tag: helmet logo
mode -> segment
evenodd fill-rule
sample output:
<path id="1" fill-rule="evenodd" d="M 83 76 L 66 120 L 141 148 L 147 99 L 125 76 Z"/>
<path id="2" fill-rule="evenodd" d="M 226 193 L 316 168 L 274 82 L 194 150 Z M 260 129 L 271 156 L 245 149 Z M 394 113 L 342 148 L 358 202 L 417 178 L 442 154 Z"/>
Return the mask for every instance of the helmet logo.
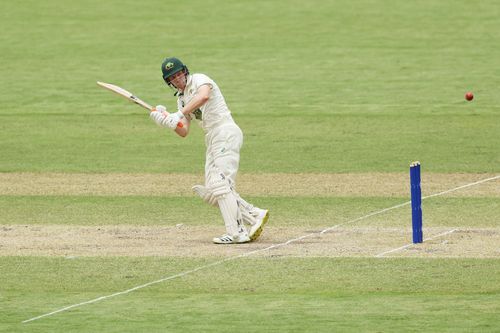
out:
<path id="1" fill-rule="evenodd" d="M 172 62 L 167 62 L 169 63 L 165 64 L 165 69 L 168 70 L 174 67 L 174 63 Z"/>

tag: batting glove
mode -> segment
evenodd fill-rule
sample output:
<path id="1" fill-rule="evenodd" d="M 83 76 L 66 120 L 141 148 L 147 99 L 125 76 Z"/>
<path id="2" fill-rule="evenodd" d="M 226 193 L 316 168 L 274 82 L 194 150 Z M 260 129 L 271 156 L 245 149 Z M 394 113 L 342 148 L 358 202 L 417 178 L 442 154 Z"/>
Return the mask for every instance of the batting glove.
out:
<path id="1" fill-rule="evenodd" d="M 169 114 L 166 118 L 165 121 L 166 126 L 172 129 L 175 129 L 181 120 L 184 116 L 182 112 L 181 111 L 177 111 L 179 112 Z"/>
<path id="2" fill-rule="evenodd" d="M 166 107 L 162 105 L 157 105 L 153 110 L 153 111 L 157 111 L 161 113 L 166 113 L 167 111 Z M 168 115 L 168 114 L 169 113 L 165 114 Z"/>
<path id="3" fill-rule="evenodd" d="M 156 123 L 160 126 L 164 127 L 168 127 L 166 124 L 166 119 L 169 114 L 168 113 L 165 106 L 161 105 L 157 105 L 150 114 L 150 118 Z"/>

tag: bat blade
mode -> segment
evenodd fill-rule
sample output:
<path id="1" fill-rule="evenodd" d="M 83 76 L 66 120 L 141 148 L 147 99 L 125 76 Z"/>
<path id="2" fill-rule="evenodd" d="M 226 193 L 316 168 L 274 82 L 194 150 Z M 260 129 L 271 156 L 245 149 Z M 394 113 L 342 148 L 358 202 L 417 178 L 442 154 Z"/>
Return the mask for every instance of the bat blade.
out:
<path id="1" fill-rule="evenodd" d="M 125 98 L 134 103 L 135 103 L 148 110 L 151 111 L 153 110 L 153 107 L 149 104 L 143 101 L 128 91 L 118 86 L 108 83 L 106 83 L 98 81 L 97 84 L 102 87 L 111 91 Z"/>

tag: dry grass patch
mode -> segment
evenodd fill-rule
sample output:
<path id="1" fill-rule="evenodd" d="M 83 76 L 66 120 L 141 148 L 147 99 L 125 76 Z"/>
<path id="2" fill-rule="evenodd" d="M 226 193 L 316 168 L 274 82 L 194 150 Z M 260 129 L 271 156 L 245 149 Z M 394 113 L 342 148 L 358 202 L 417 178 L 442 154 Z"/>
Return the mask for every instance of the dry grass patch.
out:
<path id="1" fill-rule="evenodd" d="M 0 195 L 98 195 L 107 196 L 111 195 L 178 196 L 192 196 L 191 187 L 195 184 L 203 184 L 203 176 L 192 174 L 77 174 L 57 173 L 0 173 Z M 385 197 L 398 196 L 409 196 L 409 175 L 405 173 L 360 173 L 338 174 L 293 174 L 269 173 L 267 174 L 239 174 L 238 179 L 238 191 L 246 196 L 381 196 Z M 423 195 L 428 195 L 496 176 L 492 174 L 440 174 L 423 172 L 422 177 L 422 187 Z M 500 178 L 448 194 L 446 196 L 500 197 Z"/>

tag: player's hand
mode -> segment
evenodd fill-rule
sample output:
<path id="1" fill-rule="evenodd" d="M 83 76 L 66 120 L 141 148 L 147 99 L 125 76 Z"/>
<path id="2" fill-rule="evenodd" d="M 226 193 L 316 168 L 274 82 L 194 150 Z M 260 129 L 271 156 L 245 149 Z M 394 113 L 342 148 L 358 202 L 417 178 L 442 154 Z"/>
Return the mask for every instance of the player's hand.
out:
<path id="1" fill-rule="evenodd" d="M 162 105 L 158 105 L 152 109 L 154 110 L 152 111 L 157 111 L 164 114 L 166 116 L 168 116 L 168 113 L 166 107 Z"/>
<path id="2" fill-rule="evenodd" d="M 166 117 L 165 121 L 164 121 L 166 126 L 172 129 L 175 129 L 178 125 L 182 118 L 184 118 L 183 112 L 179 111 L 178 112 L 170 114 Z"/>
<path id="3" fill-rule="evenodd" d="M 166 112 L 166 107 L 162 105 L 157 105 L 150 114 L 150 118 L 156 123 L 160 126 L 164 127 L 168 127 L 165 122 L 168 115 L 169 115 L 167 111 Z"/>

